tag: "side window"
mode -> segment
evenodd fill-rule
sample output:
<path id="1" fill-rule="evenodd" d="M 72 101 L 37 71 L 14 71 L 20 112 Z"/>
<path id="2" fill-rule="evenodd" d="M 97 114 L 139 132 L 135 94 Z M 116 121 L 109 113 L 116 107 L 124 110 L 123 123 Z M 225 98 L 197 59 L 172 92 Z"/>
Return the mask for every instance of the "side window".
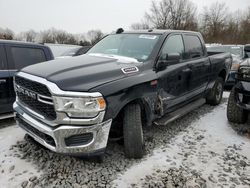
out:
<path id="1" fill-rule="evenodd" d="M 184 50 L 184 46 L 183 42 L 182 37 L 181 35 L 175 35 L 168 37 L 165 43 L 164 44 L 161 54 L 161 56 L 172 53 L 179 53 L 182 60 L 183 58 Z"/>
<path id="2" fill-rule="evenodd" d="M 46 57 L 43 50 L 38 48 L 34 48 L 20 47 L 10 47 L 10 53 L 11 51 L 13 61 L 16 69 L 20 69 L 27 66 L 37 63 L 41 62 L 46 61 Z"/>
<path id="3" fill-rule="evenodd" d="M 6 64 L 6 56 L 5 51 L 3 46 L 0 46 L 0 70 L 6 70 L 7 69 Z"/>
<path id="4" fill-rule="evenodd" d="M 203 52 L 202 44 L 198 36 L 192 35 L 185 35 L 184 39 L 185 43 L 185 50 L 186 48 L 185 54 L 185 58 L 187 59 L 198 58 L 204 56 L 204 50 Z"/>

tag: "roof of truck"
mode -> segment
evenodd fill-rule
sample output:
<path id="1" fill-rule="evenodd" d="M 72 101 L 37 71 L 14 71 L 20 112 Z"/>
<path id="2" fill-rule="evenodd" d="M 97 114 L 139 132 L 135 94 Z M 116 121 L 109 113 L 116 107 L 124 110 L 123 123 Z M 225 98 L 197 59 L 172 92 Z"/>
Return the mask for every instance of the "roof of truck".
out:
<path id="1" fill-rule="evenodd" d="M 0 44 L 11 44 L 26 45 L 32 45 L 44 47 L 44 45 L 36 43 L 31 42 L 27 42 L 12 40 L 6 40 L 0 39 Z"/>
<path id="2" fill-rule="evenodd" d="M 153 29 L 150 29 L 146 30 L 137 30 L 125 31 L 121 33 L 132 33 L 147 34 L 162 34 L 174 32 L 188 33 L 199 34 L 199 32 L 192 31 L 182 30 L 165 30 Z"/>

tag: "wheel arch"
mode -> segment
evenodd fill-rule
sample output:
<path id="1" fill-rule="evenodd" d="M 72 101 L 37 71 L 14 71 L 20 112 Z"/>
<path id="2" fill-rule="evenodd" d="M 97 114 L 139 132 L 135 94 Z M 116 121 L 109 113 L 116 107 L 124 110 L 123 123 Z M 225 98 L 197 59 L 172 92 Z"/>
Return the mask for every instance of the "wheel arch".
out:
<path id="1" fill-rule="evenodd" d="M 153 114 L 152 116 L 153 108 L 152 110 L 152 105 L 150 105 L 149 101 L 148 101 L 143 98 L 136 98 L 134 99 L 130 99 L 132 100 L 128 101 L 122 105 L 120 109 L 116 114 L 114 117 L 115 118 L 120 117 L 118 116 L 123 115 L 124 111 L 124 110 L 128 105 L 133 104 L 137 104 L 139 105 L 141 109 L 141 113 L 143 124 L 144 125 L 150 125 L 152 122 Z"/>
<path id="2" fill-rule="evenodd" d="M 225 69 L 224 69 L 220 71 L 218 75 L 220 77 L 225 81 L 226 81 L 226 79 L 227 73 Z"/>

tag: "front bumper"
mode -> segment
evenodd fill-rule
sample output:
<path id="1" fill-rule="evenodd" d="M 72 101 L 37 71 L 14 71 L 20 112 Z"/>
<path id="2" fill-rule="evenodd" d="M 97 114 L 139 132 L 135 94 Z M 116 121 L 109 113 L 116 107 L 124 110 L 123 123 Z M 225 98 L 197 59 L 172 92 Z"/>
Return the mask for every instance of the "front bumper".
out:
<path id="1" fill-rule="evenodd" d="M 50 126 L 26 113 L 24 109 L 15 102 L 13 106 L 16 112 L 15 114 L 16 120 L 18 125 L 22 128 L 32 137 L 38 142 L 47 148 L 55 152 L 73 155 L 89 155 L 96 152 L 105 150 L 107 143 L 110 129 L 112 121 L 112 119 L 101 123 L 90 125 L 59 125 L 55 127 Z"/>
<path id="2" fill-rule="evenodd" d="M 237 104 L 240 108 L 242 108 L 246 110 L 250 110 L 250 82 L 242 81 L 238 81 L 234 88 L 235 96 L 235 100 Z"/>

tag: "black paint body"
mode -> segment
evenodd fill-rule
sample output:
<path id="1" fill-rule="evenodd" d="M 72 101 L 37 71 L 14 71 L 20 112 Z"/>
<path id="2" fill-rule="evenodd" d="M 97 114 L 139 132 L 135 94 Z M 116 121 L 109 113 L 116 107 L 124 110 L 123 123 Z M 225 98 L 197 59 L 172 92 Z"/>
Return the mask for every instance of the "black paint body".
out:
<path id="1" fill-rule="evenodd" d="M 237 104 L 239 107 L 244 109 L 248 111 L 250 111 L 250 77 L 244 78 L 242 74 L 238 73 L 236 75 L 236 84 L 234 88 L 233 89 L 235 92 L 235 100 Z M 250 58 L 245 60 L 241 63 L 241 67 L 249 67 L 250 69 Z"/>
<path id="2" fill-rule="evenodd" d="M 205 97 L 207 92 L 212 88 L 218 76 L 222 77 L 226 80 L 232 61 L 230 53 L 223 53 L 208 55 L 206 49 L 202 36 L 198 33 L 194 32 L 180 31 L 174 31 L 136 31 L 130 33 L 136 33 L 160 35 L 159 39 L 147 61 L 142 63 L 123 63 L 114 58 L 100 57 L 85 55 L 64 59 L 59 59 L 30 66 L 21 70 L 24 72 L 41 77 L 56 84 L 61 89 L 67 91 L 90 92 L 100 92 L 105 98 L 107 105 L 105 120 L 116 117 L 128 103 L 137 102 L 141 105 L 145 113 L 146 120 L 146 124 L 150 125 L 154 119 L 159 118 L 165 114 L 174 110 L 200 97 Z M 162 47 L 164 43 L 170 36 L 177 34 L 181 35 L 186 49 L 187 48 L 185 40 L 186 35 L 193 35 L 198 36 L 201 42 L 204 53 L 202 57 L 186 59 L 174 64 L 170 64 L 162 69 L 157 69 L 157 64 Z M 122 69 L 134 66 L 140 71 L 129 74 L 125 74 Z"/>

